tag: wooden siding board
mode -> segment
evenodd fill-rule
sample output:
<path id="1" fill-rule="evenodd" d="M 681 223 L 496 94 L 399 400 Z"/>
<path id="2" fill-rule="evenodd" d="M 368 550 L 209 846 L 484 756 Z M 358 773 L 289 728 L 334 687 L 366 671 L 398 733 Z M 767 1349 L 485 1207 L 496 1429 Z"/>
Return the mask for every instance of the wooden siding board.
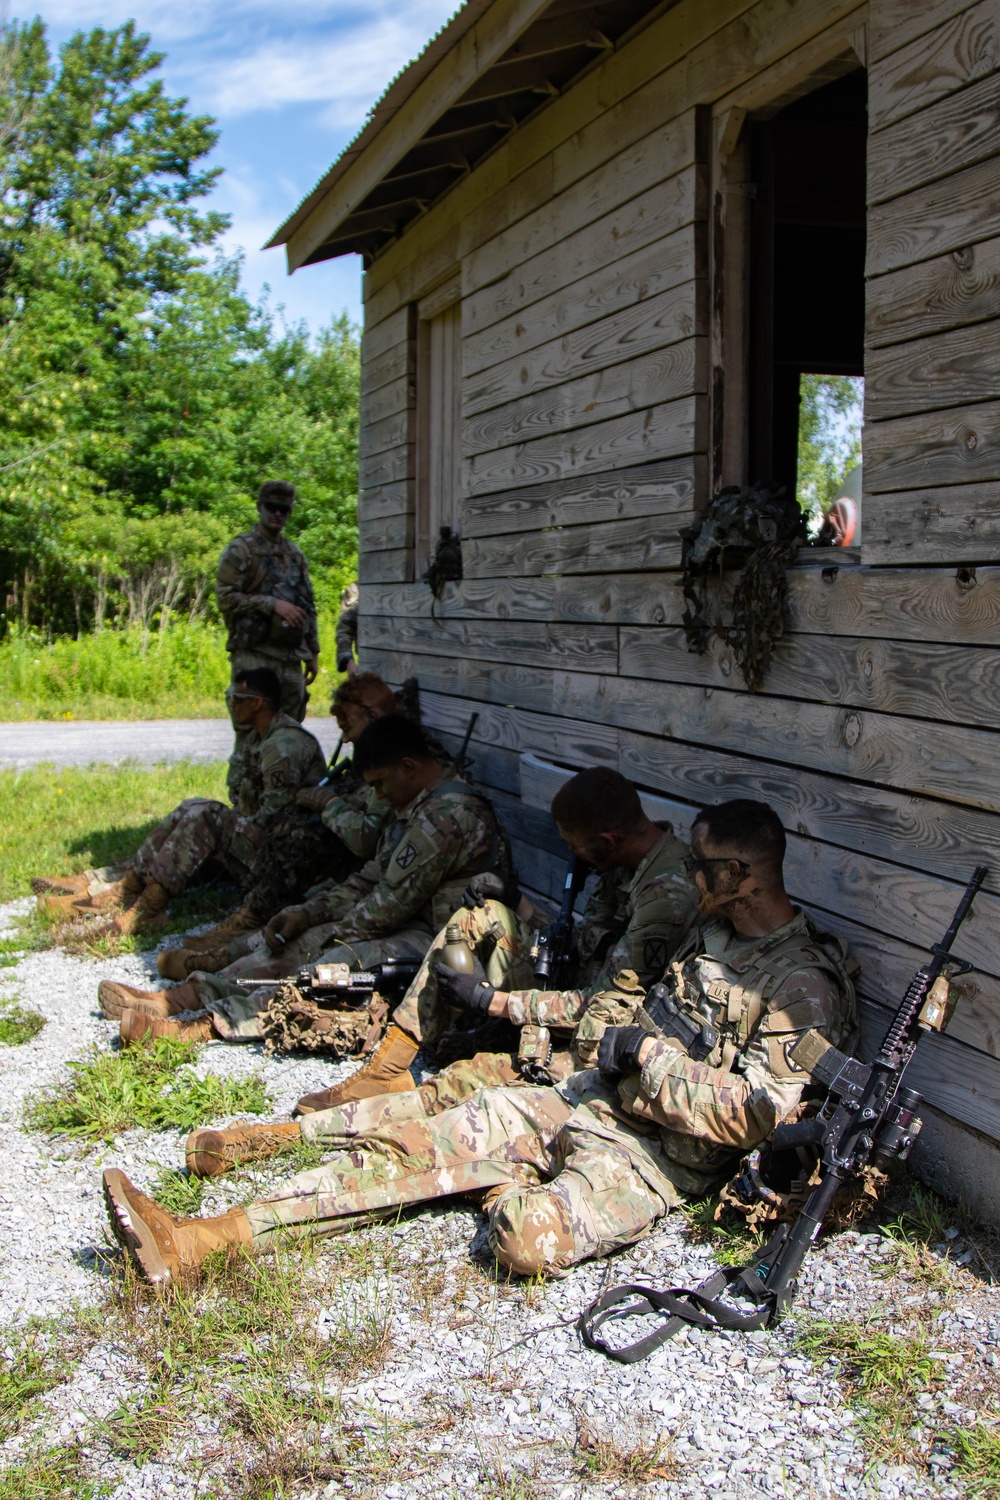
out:
<path id="1" fill-rule="evenodd" d="M 424 721 L 433 727 L 458 736 L 464 735 L 470 711 L 475 708 L 480 714 L 472 741 L 474 747 L 483 743 L 501 748 L 520 757 L 526 751 L 543 754 L 550 750 L 555 735 L 574 763 L 580 765 L 605 765 L 617 769 L 619 732 L 611 726 L 584 720 L 562 719 L 555 721 L 550 715 L 481 702 L 470 703 L 468 699 L 446 695 L 432 690 L 422 691 L 421 698 Z M 389 678 L 397 683 L 403 679 Z"/>
<path id="2" fill-rule="evenodd" d="M 379 519 L 403 514 L 412 509 L 411 487 L 408 480 L 404 479 L 381 485 L 375 485 L 359 489 L 359 518 L 372 521 Z"/>
<path id="3" fill-rule="evenodd" d="M 411 478 L 414 472 L 414 444 L 408 440 L 382 452 L 361 456 L 359 462 L 359 481 L 362 488 L 367 489 L 396 483 Z"/>
<path id="4" fill-rule="evenodd" d="M 590 672 L 614 672 L 618 667 L 618 631 L 610 625 L 599 632 L 587 627 L 515 621 L 493 621 L 487 625 L 481 621 L 398 619 L 391 620 L 368 616 L 365 628 L 364 645 L 389 651 L 395 649 L 438 655 L 454 652 L 465 659 L 493 662 L 506 659 L 520 663 L 550 666 L 561 665 L 571 670 Z"/>
<path id="5" fill-rule="evenodd" d="M 872 493 L 935 488 L 1000 480 L 1000 403 L 991 402 L 869 424 L 863 431 L 865 493 Z"/>
<path id="6" fill-rule="evenodd" d="M 866 299 L 866 341 L 872 349 L 1000 317 L 1000 239 L 992 239 L 868 281 Z"/>
<path id="7" fill-rule="evenodd" d="M 359 546 L 361 552 L 365 553 L 413 547 L 413 515 L 405 513 L 401 515 L 361 519 L 358 526 Z"/>
<path id="8" fill-rule="evenodd" d="M 964 9 L 964 0 L 896 0 L 875 0 L 870 9 L 869 28 L 869 66 L 902 49 L 915 39 L 924 36 L 951 22 L 957 9 Z"/>
<path id="9" fill-rule="evenodd" d="M 362 552 L 359 557 L 359 580 L 362 584 L 375 583 L 401 583 L 410 581 L 412 574 L 412 552 L 410 547 L 398 550 L 367 552 Z"/>
<path id="10" fill-rule="evenodd" d="M 463 543 L 463 566 L 466 579 L 507 577 L 512 572 L 524 577 L 546 574 L 597 574 L 603 578 L 610 572 L 661 571 L 679 566 L 681 547 L 678 530 L 692 519 L 690 512 L 661 517 L 661 524 L 655 524 L 648 518 L 560 528 L 506 537 L 473 538 Z"/>
<path id="11" fill-rule="evenodd" d="M 881 131 L 894 122 L 927 110 L 939 100 L 995 72 L 1000 64 L 1000 43 L 998 39 L 998 13 L 996 0 L 983 1 L 947 18 L 936 29 L 893 52 L 871 69 L 869 87 L 869 127 L 872 132 Z"/>
<path id="12" fill-rule="evenodd" d="M 704 491 L 705 465 L 696 455 L 589 476 L 575 476 L 496 495 L 466 498 L 463 503 L 463 534 L 466 538 L 508 534 L 562 525 L 580 525 L 617 519 L 692 513 L 697 493 Z"/>
<path id="13" fill-rule="evenodd" d="M 870 138 L 868 156 L 868 194 L 870 203 L 887 201 L 968 168 L 996 154 L 998 128 L 1000 124 L 1000 89 L 995 75 L 982 80 Z"/>
<path id="14" fill-rule="evenodd" d="M 873 276 L 938 256 L 996 236 L 1000 231 L 1000 157 L 995 156 L 952 176 L 882 204 L 873 205 L 868 214 L 867 275 Z"/>
<path id="15" fill-rule="evenodd" d="M 973 565 L 995 558 L 1000 550 L 1000 482 L 971 484 L 896 494 L 879 494 L 877 504 L 869 505 L 865 518 L 864 556 L 874 564 L 913 564 L 949 561 Z"/>

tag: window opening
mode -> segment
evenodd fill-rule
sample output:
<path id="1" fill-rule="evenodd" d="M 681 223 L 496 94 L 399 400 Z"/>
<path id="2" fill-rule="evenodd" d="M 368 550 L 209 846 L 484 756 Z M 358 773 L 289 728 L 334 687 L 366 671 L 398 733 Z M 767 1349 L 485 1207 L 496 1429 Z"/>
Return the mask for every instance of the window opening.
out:
<path id="1" fill-rule="evenodd" d="M 442 525 L 457 529 L 460 507 L 461 447 L 461 306 L 457 300 L 430 316 L 421 316 L 418 308 L 416 364 L 416 475 L 415 542 L 418 574 L 423 572 L 432 558 Z"/>
<path id="2" fill-rule="evenodd" d="M 748 467 L 750 480 L 775 480 L 797 496 L 817 533 L 829 507 L 843 495 L 857 510 L 851 541 L 860 542 L 860 472 L 860 431 L 863 400 L 866 214 L 867 74 L 859 68 L 795 101 L 769 119 L 751 123 L 750 332 Z"/>

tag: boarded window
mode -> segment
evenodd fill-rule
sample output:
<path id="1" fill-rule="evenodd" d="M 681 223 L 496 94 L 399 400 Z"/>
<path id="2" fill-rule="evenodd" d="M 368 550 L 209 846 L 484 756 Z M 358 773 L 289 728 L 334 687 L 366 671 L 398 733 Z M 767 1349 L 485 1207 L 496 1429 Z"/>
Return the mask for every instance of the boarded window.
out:
<path id="1" fill-rule="evenodd" d="M 416 380 L 416 471 L 415 541 L 418 572 L 422 572 L 430 560 L 442 525 L 457 528 L 460 512 L 461 443 L 461 305 L 457 298 L 457 286 L 450 285 L 418 305 Z M 439 304 L 450 296 L 446 306 Z"/>

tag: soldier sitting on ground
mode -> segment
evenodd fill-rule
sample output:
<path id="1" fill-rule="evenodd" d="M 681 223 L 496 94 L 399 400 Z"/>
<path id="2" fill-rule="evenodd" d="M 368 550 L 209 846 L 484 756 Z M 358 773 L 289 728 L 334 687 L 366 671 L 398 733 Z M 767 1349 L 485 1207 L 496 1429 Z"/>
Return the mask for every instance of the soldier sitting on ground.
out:
<path id="1" fill-rule="evenodd" d="M 238 956 L 232 945 L 241 935 L 258 931 L 285 906 L 301 899 L 309 888 L 320 881 L 340 883 L 374 854 L 382 831 L 393 810 L 376 797 L 349 756 L 342 757 L 319 784 L 299 788 L 293 801 L 272 820 L 254 858 L 241 908 L 209 932 L 186 937 L 181 946 L 165 949 L 158 955 L 157 966 L 164 979 L 183 980 L 194 971 L 218 972 Z M 395 694 L 376 673 L 365 673 L 346 680 L 336 691 L 330 708 L 341 730 L 343 744 L 351 745 L 371 722 L 396 711 Z"/>
<path id="2" fill-rule="evenodd" d="M 582 1259 L 604 1256 L 635 1242 L 684 1197 L 700 1197 L 726 1179 L 741 1154 L 757 1146 L 798 1107 L 811 1078 L 795 1060 L 794 1046 L 811 1029 L 848 1052 L 856 1038 L 856 1005 L 849 958 L 842 941 L 821 933 L 791 904 L 782 882 L 785 834 L 775 813 L 761 803 L 737 801 L 703 809 L 693 824 L 691 866 L 701 894 L 700 919 L 662 976 L 680 1023 L 652 996 L 648 1012 L 632 975 L 600 1001 L 610 1022 L 597 1043 L 597 1067 L 576 1073 L 556 1087 L 488 1088 L 441 1114 L 351 1136 L 339 1108 L 305 1117 L 301 1136 L 339 1152 L 322 1166 L 294 1176 L 267 1198 L 213 1219 L 178 1219 L 133 1186 L 118 1168 L 104 1172 L 104 1188 L 112 1230 L 144 1279 L 157 1283 L 194 1280 L 210 1251 L 231 1243 L 262 1253 L 284 1236 L 341 1232 L 433 1199 L 477 1192 L 488 1215 L 490 1246 L 498 1261 L 520 1275 L 561 1274 Z"/>
<path id="3" fill-rule="evenodd" d="M 262 945 L 214 976 L 198 972 L 174 989 L 149 993 L 105 980 L 98 990 L 103 1014 L 120 1017 L 124 1043 L 152 1035 L 175 1034 L 204 1039 L 217 1035 L 233 1041 L 250 1041 L 260 1036 L 260 1015 L 270 999 L 267 991 L 240 989 L 234 981 L 242 979 L 277 980 L 313 963 L 344 963 L 363 970 L 387 957 L 422 958 L 446 915 L 456 907 L 471 877 L 489 870 L 507 886 L 514 880 L 507 836 L 490 803 L 436 757 L 419 726 L 397 714 L 374 721 L 357 740 L 354 753 L 357 767 L 366 781 L 397 813 L 381 835 L 375 856 L 344 882 L 316 890 L 304 904 L 287 908 L 268 923 Z"/>
<path id="4" fill-rule="evenodd" d="M 326 772 L 325 758 L 316 738 L 280 709 L 280 683 L 270 668 L 241 670 L 225 694 L 233 722 L 247 737 L 241 778 L 234 789 L 234 806 L 206 798 L 188 798 L 154 828 L 127 865 L 121 880 L 96 897 L 75 902 L 75 910 L 84 915 L 119 905 L 123 908 L 109 929 L 118 936 L 162 924 L 168 906 L 212 861 L 222 865 L 241 885 L 248 881 L 255 856 L 271 821 L 293 802 L 298 788 L 315 784 Z"/>
<path id="5" fill-rule="evenodd" d="M 571 778 L 554 797 L 551 813 L 568 848 L 601 874 L 581 920 L 581 986 L 562 993 L 531 988 L 531 928 L 511 908 L 519 897 L 481 876 L 471 883 L 463 904 L 436 938 L 417 977 L 393 1015 L 383 1043 L 364 1068 L 343 1083 L 298 1101 L 303 1113 L 394 1090 L 415 1089 L 408 1070 L 421 1046 L 433 1050 L 459 1010 L 468 1018 L 473 994 L 482 1002 L 487 964 L 495 986 L 489 1004 L 478 1004 L 479 1019 L 505 1019 L 520 1027 L 531 1024 L 571 1032 L 593 996 L 622 968 L 633 968 L 644 986 L 655 982 L 694 914 L 697 895 L 682 866 L 688 848 L 676 838 L 669 824 L 660 827 L 645 815 L 636 788 L 621 774 L 606 768 L 590 768 Z M 437 962 L 448 932 L 457 925 L 477 957 L 476 973 L 460 976 Z M 518 1076 L 510 1055 L 481 1055 L 484 1084 Z"/>

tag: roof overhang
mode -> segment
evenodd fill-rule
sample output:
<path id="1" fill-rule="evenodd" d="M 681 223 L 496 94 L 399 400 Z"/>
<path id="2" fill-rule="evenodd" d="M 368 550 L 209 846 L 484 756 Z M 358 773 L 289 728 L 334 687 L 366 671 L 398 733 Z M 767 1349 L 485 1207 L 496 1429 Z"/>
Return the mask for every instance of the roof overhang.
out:
<path id="1" fill-rule="evenodd" d="M 267 247 L 286 245 L 289 270 L 348 253 L 360 253 L 368 263 L 462 180 L 514 130 L 628 38 L 636 28 L 677 2 L 670 0 L 469 0 L 394 81 L 373 109 L 362 130 L 319 183 L 269 241 Z"/>

